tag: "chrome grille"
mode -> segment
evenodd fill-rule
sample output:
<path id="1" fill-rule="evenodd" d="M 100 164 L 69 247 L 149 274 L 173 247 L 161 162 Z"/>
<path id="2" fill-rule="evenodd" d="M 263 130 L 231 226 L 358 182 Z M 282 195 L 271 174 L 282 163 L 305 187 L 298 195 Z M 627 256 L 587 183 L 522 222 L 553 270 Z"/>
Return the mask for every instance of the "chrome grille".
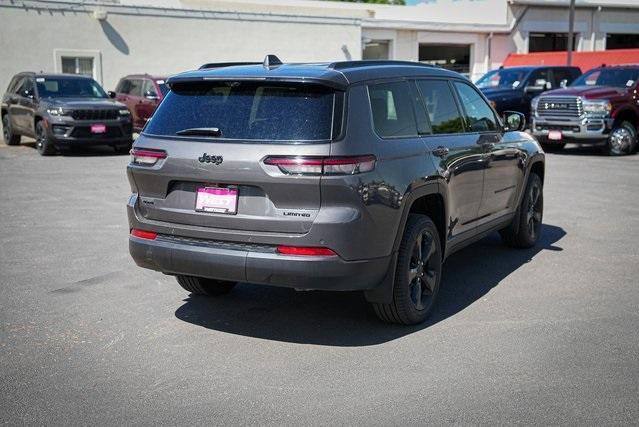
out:
<path id="1" fill-rule="evenodd" d="M 119 114 L 118 110 L 112 109 L 84 109 L 82 110 L 74 110 L 71 115 L 76 120 L 112 120 L 117 119 Z"/>
<path id="2" fill-rule="evenodd" d="M 545 97 L 541 97 L 537 105 L 537 114 L 542 117 L 576 118 L 581 116 L 583 112 L 581 98 L 572 96 L 568 97 L 568 96 L 561 97 L 555 96 L 549 96 Z"/>

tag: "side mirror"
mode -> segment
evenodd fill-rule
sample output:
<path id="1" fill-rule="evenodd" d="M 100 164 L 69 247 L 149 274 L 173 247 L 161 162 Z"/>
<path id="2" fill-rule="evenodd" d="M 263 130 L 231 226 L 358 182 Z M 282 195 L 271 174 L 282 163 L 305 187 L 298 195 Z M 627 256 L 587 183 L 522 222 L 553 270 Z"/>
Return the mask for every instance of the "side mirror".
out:
<path id="1" fill-rule="evenodd" d="M 34 93 L 30 90 L 27 90 L 23 91 L 23 97 L 30 98 L 30 99 L 34 99 Z"/>
<path id="2" fill-rule="evenodd" d="M 116 97 L 116 93 L 113 91 L 108 91 L 108 95 L 110 98 L 114 98 Z"/>
<path id="3" fill-rule="evenodd" d="M 503 115 L 504 129 L 506 131 L 523 131 L 526 126 L 526 119 L 523 113 L 512 111 L 505 111 Z"/>
<path id="4" fill-rule="evenodd" d="M 568 80 L 566 79 L 562 79 L 560 82 L 560 87 L 563 88 L 567 87 L 568 85 Z"/>

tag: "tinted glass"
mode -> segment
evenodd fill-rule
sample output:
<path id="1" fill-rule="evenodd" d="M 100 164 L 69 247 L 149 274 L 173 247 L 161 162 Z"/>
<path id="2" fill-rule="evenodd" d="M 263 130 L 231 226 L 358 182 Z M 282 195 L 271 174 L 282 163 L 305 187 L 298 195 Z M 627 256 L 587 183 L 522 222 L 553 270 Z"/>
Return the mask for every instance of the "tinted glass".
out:
<path id="1" fill-rule="evenodd" d="M 126 79 L 122 79 L 116 89 L 117 94 L 118 93 L 125 94 L 128 94 L 130 89 L 130 81 Z"/>
<path id="2" fill-rule="evenodd" d="M 133 80 L 129 80 L 130 84 L 129 91 L 128 93 L 133 96 L 143 96 L 143 88 L 144 80 L 134 79 Z"/>
<path id="3" fill-rule="evenodd" d="M 381 137 L 408 137 L 417 135 L 417 127 L 410 94 L 409 86 L 407 82 L 395 82 L 372 85 L 368 87 L 374 127 L 377 134 Z"/>
<path id="4" fill-rule="evenodd" d="M 161 81 L 159 81 L 155 83 L 157 83 L 163 96 L 167 96 L 166 95 L 169 91 L 169 89 L 167 85 Z M 160 83 L 161 82 L 163 83 Z"/>
<path id="5" fill-rule="evenodd" d="M 550 74 L 549 69 L 539 69 L 541 70 L 536 70 L 532 72 L 527 85 L 534 86 L 544 86 L 545 89 L 549 89 L 552 88 L 552 83 L 550 80 Z M 548 87 L 548 83 L 550 83 L 550 87 Z"/>
<path id="6" fill-rule="evenodd" d="M 639 78 L 639 69 L 608 68 L 602 68 L 598 69 L 594 69 L 585 73 L 573 82 L 570 86 L 581 86 L 583 85 L 592 86 L 596 85 L 622 87 L 631 87 Z"/>
<path id="7" fill-rule="evenodd" d="M 144 83 L 143 88 L 143 92 L 144 96 L 158 96 L 154 85 L 152 81 L 150 80 L 145 80 Z"/>
<path id="8" fill-rule="evenodd" d="M 464 132 L 463 120 L 455 102 L 453 93 L 447 81 L 443 80 L 419 80 L 417 83 L 426 107 L 432 128 L 433 134 L 458 133 Z"/>
<path id="9" fill-rule="evenodd" d="M 36 77 L 36 83 L 40 97 L 70 97 L 93 98 L 107 98 L 107 95 L 99 84 L 92 79 L 83 78 L 55 77 Z"/>
<path id="10" fill-rule="evenodd" d="M 566 68 L 554 68 L 553 71 L 553 87 L 557 88 L 563 85 L 567 85 L 571 83 L 574 78 L 575 72 L 574 70 Z"/>
<path id="11" fill-rule="evenodd" d="M 458 93 L 465 115 L 469 130 L 473 132 L 492 131 L 497 129 L 496 119 L 493 111 L 490 107 L 477 92 L 477 91 L 467 84 L 459 82 L 455 82 L 454 84 Z"/>
<path id="12" fill-rule="evenodd" d="M 482 88 L 490 88 L 494 87 L 507 88 L 517 88 L 526 78 L 530 71 L 530 69 L 518 69 L 506 69 L 494 70 L 487 73 L 476 82 L 477 87 Z"/>
<path id="13" fill-rule="evenodd" d="M 252 140 L 302 140 L 307 141 L 331 139 L 333 113 L 334 91 L 324 87 L 308 85 L 277 85 L 247 82 L 212 83 L 198 83 L 174 84 L 147 126 L 145 133 L 160 135 L 175 135 L 178 131 L 194 128 L 218 128 L 221 132 L 221 138 Z"/>
<path id="14" fill-rule="evenodd" d="M 25 96 L 34 95 L 34 87 L 33 82 L 30 77 L 25 77 L 22 81 L 20 85 L 18 90 L 18 94 L 21 96 Z"/>

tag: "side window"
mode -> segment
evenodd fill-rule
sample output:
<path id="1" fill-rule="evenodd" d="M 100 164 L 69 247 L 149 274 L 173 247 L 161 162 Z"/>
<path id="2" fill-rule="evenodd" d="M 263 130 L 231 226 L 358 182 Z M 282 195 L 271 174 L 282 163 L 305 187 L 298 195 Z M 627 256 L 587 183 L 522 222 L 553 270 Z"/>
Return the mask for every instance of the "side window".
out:
<path id="1" fill-rule="evenodd" d="M 497 129 L 497 125 L 494 113 L 490 107 L 478 93 L 478 92 L 469 85 L 461 82 L 454 82 L 455 86 L 465 113 L 467 123 L 471 132 L 493 131 Z"/>
<path id="2" fill-rule="evenodd" d="M 382 138 L 393 137 L 406 137 L 417 136 L 417 126 L 410 93 L 409 84 L 406 82 L 395 82 L 391 83 L 383 83 L 368 86 L 369 95 L 374 127 L 377 134 Z"/>
<path id="3" fill-rule="evenodd" d="M 142 88 L 143 84 L 143 80 L 135 79 L 131 79 L 133 80 L 129 80 L 130 88 L 129 86 L 129 91 L 128 93 L 133 96 L 143 96 Z"/>
<path id="4" fill-rule="evenodd" d="M 122 79 L 118 85 L 116 89 L 116 93 L 127 94 L 129 94 L 130 90 L 130 81 L 127 79 Z"/>
<path id="5" fill-rule="evenodd" d="M 572 69 L 564 68 L 554 68 L 553 71 L 553 77 L 552 81 L 553 87 L 557 88 L 566 86 L 572 82 L 574 78 L 574 72 Z"/>
<path id="6" fill-rule="evenodd" d="M 541 69 L 533 71 L 529 80 L 528 85 L 537 86 L 544 86 L 546 90 L 554 87 L 550 79 L 549 69 Z"/>
<path id="7" fill-rule="evenodd" d="M 19 88 L 18 95 L 22 96 L 23 97 L 34 96 L 35 94 L 33 81 L 29 77 L 25 77 L 22 81 Z"/>
<path id="8" fill-rule="evenodd" d="M 17 76 L 15 76 L 11 81 L 8 87 L 7 88 L 7 93 L 16 93 L 18 88 L 20 85 L 21 77 Z"/>
<path id="9" fill-rule="evenodd" d="M 425 104 L 432 128 L 432 133 L 436 134 L 459 133 L 465 132 L 462 117 L 456 105 L 452 91 L 447 81 L 443 80 L 418 80 L 417 84 Z"/>
<path id="10" fill-rule="evenodd" d="M 19 94 L 21 90 L 23 82 L 25 78 L 17 77 L 12 83 L 9 90 L 8 91 L 13 94 Z"/>
<path id="11" fill-rule="evenodd" d="M 152 81 L 150 80 L 146 80 L 144 81 L 143 90 L 143 96 L 150 96 L 157 97 L 158 95 L 156 91 L 155 87 Z"/>

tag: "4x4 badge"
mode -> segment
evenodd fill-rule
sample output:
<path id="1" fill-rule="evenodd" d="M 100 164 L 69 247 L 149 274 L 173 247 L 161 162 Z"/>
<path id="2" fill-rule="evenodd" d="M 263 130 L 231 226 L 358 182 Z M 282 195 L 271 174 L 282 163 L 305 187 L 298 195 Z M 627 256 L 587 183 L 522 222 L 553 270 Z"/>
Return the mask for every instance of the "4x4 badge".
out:
<path id="1" fill-rule="evenodd" d="M 216 165 L 220 165 L 223 161 L 223 157 L 222 156 L 212 155 L 208 155 L 208 154 L 204 152 L 202 156 L 198 158 L 198 161 L 202 163 L 212 163 Z"/>

